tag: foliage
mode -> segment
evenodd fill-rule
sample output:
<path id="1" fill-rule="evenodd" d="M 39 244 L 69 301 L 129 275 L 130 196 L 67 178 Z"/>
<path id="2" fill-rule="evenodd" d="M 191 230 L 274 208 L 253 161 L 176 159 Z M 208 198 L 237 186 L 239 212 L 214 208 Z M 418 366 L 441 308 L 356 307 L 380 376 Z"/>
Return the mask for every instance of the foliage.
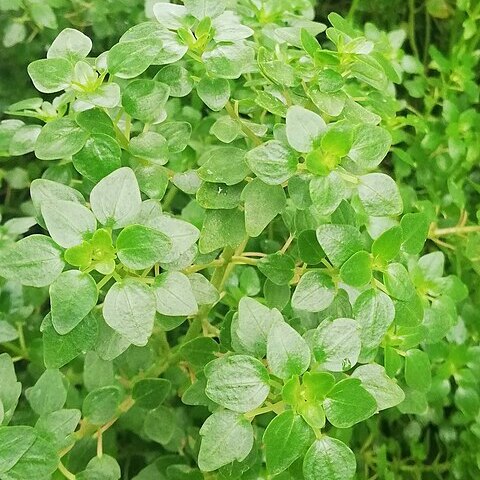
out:
<path id="1" fill-rule="evenodd" d="M 124 1 L 106 15 L 100 11 L 110 2 L 91 2 L 85 14 L 75 2 L 0 2 L 5 47 L 24 48 L 29 28 L 40 29 L 38 57 L 29 62 L 27 73 L 41 95 L 11 103 L 0 126 L 0 153 L 4 182 L 0 253 L 0 479 L 216 479 L 304 480 L 479 478 L 480 466 L 476 447 L 480 436 L 478 289 L 480 227 L 467 221 L 478 216 L 477 85 L 477 2 L 426 1 L 424 26 L 418 27 L 415 1 L 408 2 L 406 27 L 384 32 L 355 18 L 384 19 L 384 11 L 370 12 L 365 2 L 353 1 L 344 14 L 318 11 L 310 0 L 184 0 L 183 4 L 149 2 L 141 13 Z M 452 30 L 449 46 L 440 34 Z M 56 20 L 69 11 L 67 25 Z"/>

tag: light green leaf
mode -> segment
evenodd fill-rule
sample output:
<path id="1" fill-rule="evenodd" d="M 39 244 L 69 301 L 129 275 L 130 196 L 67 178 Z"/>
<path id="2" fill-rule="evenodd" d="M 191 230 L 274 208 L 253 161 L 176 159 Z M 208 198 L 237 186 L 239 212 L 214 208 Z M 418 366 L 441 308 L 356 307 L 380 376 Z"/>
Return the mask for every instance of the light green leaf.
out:
<path id="1" fill-rule="evenodd" d="M 84 399 L 82 407 L 83 416 L 88 419 L 89 422 L 95 425 L 102 425 L 106 423 L 114 417 L 120 404 L 122 395 L 120 388 L 116 386 L 107 386 L 91 391 Z"/>
<path id="2" fill-rule="evenodd" d="M 139 346 L 144 346 L 147 342 L 152 332 L 153 328 L 155 313 L 155 296 L 149 287 L 142 283 L 134 280 L 114 284 L 107 293 L 104 301 L 103 310 L 103 315 L 107 324 L 117 332 L 126 338 L 133 344 Z"/>
<path id="3" fill-rule="evenodd" d="M 286 123 L 286 133 L 290 146 L 299 152 L 306 153 L 311 151 L 319 141 L 320 137 L 327 129 L 325 121 L 319 115 L 312 111 L 299 106 L 294 105 L 289 108 L 287 112 Z"/>
<path id="4" fill-rule="evenodd" d="M 245 151 L 236 147 L 226 147 L 218 147 L 208 150 L 206 154 L 202 155 L 202 165 L 197 172 L 200 178 L 207 182 L 220 183 L 224 183 L 228 185 L 234 185 L 243 181 L 250 171 L 245 161 Z"/>
<path id="5" fill-rule="evenodd" d="M 199 273 L 193 273 L 188 276 L 196 302 L 200 305 L 212 305 L 216 303 L 219 299 L 219 293 L 215 287 L 211 284 L 209 280 Z"/>
<path id="6" fill-rule="evenodd" d="M 9 279 L 14 279 L 25 285 L 37 287 L 42 287 L 50 285 L 60 274 L 64 267 L 64 263 L 61 257 L 62 251 L 49 237 L 42 235 L 32 235 L 22 239 L 13 245 L 0 250 L 0 275 Z"/>
<path id="7" fill-rule="evenodd" d="M 64 406 L 67 398 L 67 390 L 64 376 L 62 374 L 59 370 L 46 370 L 33 387 L 29 388 L 25 391 L 25 395 L 31 407 L 37 414 L 41 415 L 50 413 L 60 409 Z"/>
<path id="8" fill-rule="evenodd" d="M 157 276 L 153 285 L 153 290 L 156 300 L 156 310 L 163 315 L 172 316 L 186 316 L 195 315 L 198 310 L 197 303 L 191 285 L 187 276 L 180 272 L 165 272 Z"/>
<path id="9" fill-rule="evenodd" d="M 387 262 L 392 260 L 399 254 L 402 241 L 402 229 L 398 225 L 387 230 L 380 235 L 374 242 L 372 246 L 372 254 L 377 258 L 383 261 Z"/>
<path id="10" fill-rule="evenodd" d="M 373 169 L 380 164 L 389 151 L 392 140 L 391 135 L 384 129 L 374 125 L 364 124 L 358 126 L 355 131 L 352 147 L 348 153 L 348 156 L 362 168 L 368 170 Z"/>
<path id="11" fill-rule="evenodd" d="M 216 412 L 207 418 L 199 432 L 202 437 L 198 459 L 199 469 L 206 472 L 215 470 L 236 460 L 241 461 L 245 459 L 250 452 L 253 446 L 254 439 L 252 426 L 242 415 L 225 410 Z"/>
<path id="12" fill-rule="evenodd" d="M 414 254 L 420 253 L 428 236 L 429 224 L 427 217 L 424 213 L 407 213 L 402 218 L 400 223 L 402 231 L 403 240 L 402 243 L 402 247 L 407 253 Z"/>
<path id="13" fill-rule="evenodd" d="M 396 184 L 392 178 L 382 173 L 372 173 L 359 177 L 360 183 L 358 189 L 360 199 L 368 215 L 377 216 L 389 216 L 400 215 L 403 210 L 403 202 Z"/>
<path id="14" fill-rule="evenodd" d="M 354 287 L 360 287 L 364 286 L 370 282 L 372 278 L 372 259 L 370 254 L 365 251 L 359 251 L 352 255 L 342 266 L 340 270 L 340 277 L 345 283 Z"/>
<path id="15" fill-rule="evenodd" d="M 0 354 L 0 379 L 2 387 L 0 390 L 0 401 L 3 407 L 3 419 L 0 423 L 7 424 L 13 415 L 18 402 L 18 400 L 22 391 L 22 386 L 20 382 L 17 382 L 14 366 L 12 359 L 7 353 Z M 3 442 L 0 442 L 0 451 L 3 444 Z M 0 459 L 4 458 L 1 454 Z"/>
<path id="16" fill-rule="evenodd" d="M 311 312 L 318 312 L 324 310 L 333 302 L 335 295 L 334 285 L 330 277 L 322 272 L 315 271 L 311 271 L 305 273 L 301 278 L 292 297 L 292 306 L 294 309 L 303 310 Z"/>
<path id="17" fill-rule="evenodd" d="M 252 357 L 245 355 L 235 355 L 221 358 L 220 358 L 209 363 L 205 368 L 205 372 L 207 379 L 206 394 L 211 400 L 228 409 L 236 412 L 245 413 L 262 405 L 270 392 L 269 377 L 267 370 L 260 361 Z"/>
<path id="18" fill-rule="evenodd" d="M 49 233 L 54 241 L 59 245 L 66 248 L 81 244 L 88 237 L 96 231 L 96 219 L 92 212 L 84 206 L 77 202 L 61 200 L 55 201 L 44 201 L 41 205 L 41 213 Z"/>
<path id="19" fill-rule="evenodd" d="M 75 62 L 88 56 L 92 48 L 92 41 L 83 33 L 75 29 L 70 28 L 66 28 L 60 32 L 51 44 L 47 52 L 47 58 L 65 58 L 71 62 Z"/>
<path id="20" fill-rule="evenodd" d="M 341 202 L 347 195 L 347 191 L 344 180 L 335 172 L 333 171 L 326 176 L 317 176 L 312 179 L 309 185 L 310 197 L 317 211 L 322 215 L 330 215 L 337 209 Z"/>
<path id="21" fill-rule="evenodd" d="M 218 0 L 185 0 L 184 2 L 187 12 L 195 17 L 199 20 L 201 20 L 206 17 L 214 18 L 221 14 L 225 9 L 225 5 L 221 2 L 216 1 Z"/>
<path id="22" fill-rule="evenodd" d="M 363 240 L 358 229 L 352 225 L 330 224 L 317 227 L 317 240 L 331 262 L 335 267 L 339 267 L 355 253 L 363 249 Z"/>
<path id="23" fill-rule="evenodd" d="M 121 477 L 121 471 L 120 467 L 115 459 L 108 455 L 104 454 L 100 457 L 93 457 L 89 462 L 85 470 L 76 475 L 76 480 L 96 480 L 101 478 L 103 480 L 119 480 Z"/>
<path id="24" fill-rule="evenodd" d="M 263 231 L 278 214 L 282 212 L 286 204 L 286 197 L 283 188 L 279 185 L 267 185 L 257 178 L 247 184 L 242 193 L 242 198 L 245 203 L 245 224 L 247 234 L 252 237 L 258 237 Z"/>
<path id="25" fill-rule="evenodd" d="M 74 409 L 63 409 L 40 416 L 35 425 L 35 429 L 41 437 L 48 441 L 52 441 L 57 451 L 67 447 L 69 442 L 69 437 L 75 430 L 81 418 L 81 411 Z"/>
<path id="26" fill-rule="evenodd" d="M 238 41 L 234 44 L 230 43 L 223 43 L 215 45 L 213 49 L 204 51 L 202 57 L 205 67 L 209 75 L 220 78 L 229 79 L 237 79 L 254 63 L 254 49 L 244 43 Z"/>
<path id="27" fill-rule="evenodd" d="M 34 443 L 36 439 L 36 434 L 33 428 L 28 426 L 16 426 L 8 427 L 4 426 L 0 428 L 0 474 L 3 474 L 11 470 Z"/>
<path id="28" fill-rule="evenodd" d="M 316 480 L 320 479 L 337 480 L 350 480 L 354 478 L 356 467 L 356 461 L 354 453 L 340 440 L 326 436 L 316 440 L 305 455 L 303 466 L 303 472 L 306 480 Z"/>
<path id="29" fill-rule="evenodd" d="M 285 380 L 290 378 L 294 375 L 301 375 L 310 367 L 311 354 L 307 343 L 298 332 L 285 322 L 280 321 L 274 323 L 268 334 L 267 347 L 267 361 L 272 373 L 276 376 Z"/>
<path id="30" fill-rule="evenodd" d="M 153 12 L 158 22 L 164 27 L 172 30 L 176 30 L 181 27 L 186 19 L 188 13 L 186 8 L 182 5 L 178 5 L 167 3 L 162 2 L 160 3 L 156 3 L 153 7 Z"/>
<path id="31" fill-rule="evenodd" d="M 423 392 L 427 392 L 430 390 L 432 382 L 432 377 L 430 360 L 428 354 L 421 350 L 416 349 L 412 349 L 407 351 L 405 359 L 405 381 L 410 388 Z"/>
<path id="32" fill-rule="evenodd" d="M 36 89 L 43 93 L 54 93 L 62 91 L 69 87 L 73 77 L 73 68 L 68 60 L 61 58 L 52 58 L 46 59 L 36 60 L 28 65 L 27 70 L 30 77 Z"/>
<path id="33" fill-rule="evenodd" d="M 170 381 L 162 378 L 146 378 L 135 383 L 132 393 L 132 397 L 135 401 L 137 406 L 144 408 L 151 409 L 157 408 L 161 404 L 164 402 L 170 392 L 172 386 Z"/>
<path id="34" fill-rule="evenodd" d="M 131 139 L 129 147 L 130 151 L 133 155 L 152 162 L 159 165 L 163 165 L 167 163 L 168 159 L 168 149 L 167 140 L 160 134 L 153 131 L 147 131 Z"/>
<path id="35" fill-rule="evenodd" d="M 197 85 L 197 93 L 201 100 L 213 111 L 219 111 L 223 109 L 229 100 L 231 92 L 228 80 L 221 78 L 217 78 L 203 77 Z"/>
<path id="36" fill-rule="evenodd" d="M 164 108 L 169 96 L 170 89 L 167 85 L 154 80 L 144 79 L 137 79 L 128 84 L 122 93 L 122 104 L 126 112 L 134 118 L 138 119 L 145 123 L 154 123 L 161 118 L 164 113 Z"/>
<path id="37" fill-rule="evenodd" d="M 278 285 L 286 285 L 293 279 L 295 268 L 295 262 L 291 256 L 278 252 L 266 256 L 260 259 L 257 264 L 258 269 L 272 282 Z"/>
<path id="38" fill-rule="evenodd" d="M 116 170 L 101 180 L 92 190 L 90 196 L 90 201 L 93 212 L 101 224 L 114 228 L 119 228 L 124 227 L 134 222 L 135 217 L 141 209 L 141 198 L 137 180 L 133 171 L 126 166 Z"/>

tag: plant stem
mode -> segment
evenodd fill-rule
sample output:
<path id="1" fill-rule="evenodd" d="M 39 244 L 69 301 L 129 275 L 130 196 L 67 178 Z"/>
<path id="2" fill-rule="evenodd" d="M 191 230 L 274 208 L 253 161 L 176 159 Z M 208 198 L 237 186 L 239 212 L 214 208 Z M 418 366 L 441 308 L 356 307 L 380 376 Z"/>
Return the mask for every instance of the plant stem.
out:
<path id="1" fill-rule="evenodd" d="M 230 101 L 228 101 L 225 108 L 230 117 L 240 123 L 243 133 L 257 146 L 263 143 L 261 139 L 246 125 L 244 124 L 236 111 Z"/>
<path id="2" fill-rule="evenodd" d="M 430 237 L 438 237 L 450 235 L 460 235 L 468 233 L 480 232 L 480 226 L 459 226 L 455 227 L 451 227 L 447 228 L 436 229 L 431 233 Z"/>
<path id="3" fill-rule="evenodd" d="M 76 478 L 76 476 L 72 473 L 65 467 L 61 461 L 60 461 L 58 465 L 58 471 L 63 474 L 64 477 L 69 480 L 75 480 Z"/>

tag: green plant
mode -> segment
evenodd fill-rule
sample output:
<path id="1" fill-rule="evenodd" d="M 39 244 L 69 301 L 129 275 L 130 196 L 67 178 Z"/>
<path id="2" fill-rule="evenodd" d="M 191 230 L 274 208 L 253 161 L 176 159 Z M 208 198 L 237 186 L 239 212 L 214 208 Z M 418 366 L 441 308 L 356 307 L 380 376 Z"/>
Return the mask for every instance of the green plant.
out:
<path id="1" fill-rule="evenodd" d="M 30 63 L 27 71 L 36 88 L 49 97 L 24 100 L 7 107 L 12 118 L 0 123 L 0 156 L 22 158 L 24 168 L 13 167 L 5 201 L 6 222 L 1 226 L 0 274 L 3 278 L 0 329 L 0 381 L 0 479 L 138 479 L 264 479 L 443 478 L 454 455 L 442 449 L 452 428 L 443 412 L 454 378 L 458 426 L 472 426 L 461 442 L 473 446 L 478 430 L 477 344 L 466 341 L 463 320 L 472 304 L 460 270 L 453 274 L 437 239 L 447 233 L 440 228 L 433 192 L 424 200 L 399 180 L 421 170 L 401 169 L 418 142 L 408 130 L 426 119 L 396 97 L 402 81 L 411 95 L 423 64 L 401 49 L 406 36 L 401 29 L 386 34 L 367 24 L 363 33 L 338 14 L 329 14 L 330 28 L 316 21 L 310 0 L 237 1 L 185 0 L 184 5 L 156 3 L 150 20 L 133 26 L 107 51 L 91 58 L 92 40 L 77 29 L 66 28 L 54 39 L 44 58 Z M 441 434 L 432 433 L 431 449 L 422 448 L 421 423 L 440 424 Z M 457 460 L 456 478 L 475 478 L 475 466 Z M 408 455 L 394 440 L 404 428 Z"/>

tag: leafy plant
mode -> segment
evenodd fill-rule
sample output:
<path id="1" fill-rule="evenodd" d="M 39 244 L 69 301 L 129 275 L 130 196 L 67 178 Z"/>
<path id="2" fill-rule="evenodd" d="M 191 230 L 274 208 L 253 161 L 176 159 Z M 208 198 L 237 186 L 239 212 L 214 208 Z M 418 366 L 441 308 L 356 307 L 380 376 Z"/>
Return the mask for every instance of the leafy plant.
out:
<path id="1" fill-rule="evenodd" d="M 470 262 L 466 271 L 458 267 L 443 236 L 471 233 L 469 248 L 476 253 L 477 225 L 467 225 L 460 185 L 449 179 L 448 190 L 461 212 L 461 226 L 437 225 L 453 212 L 437 201 L 442 169 L 430 171 L 434 179 L 422 190 L 422 173 L 432 167 L 413 156 L 428 149 L 437 121 L 431 110 L 426 116 L 412 106 L 420 85 L 437 93 L 438 79 L 427 77 L 413 38 L 411 55 L 401 49 L 406 36 L 401 29 L 386 34 L 367 24 L 363 32 L 354 26 L 355 1 L 347 19 L 336 13 L 328 15 L 328 26 L 315 20 L 314 4 L 308 0 L 215 2 L 211 0 L 184 0 L 183 4 L 155 3 L 146 8 L 148 20 L 130 27 L 110 49 L 93 57 L 91 38 L 70 26 L 59 32 L 42 58 L 29 63 L 28 74 L 37 90 L 48 97 L 23 100 L 7 107 L 10 118 L 0 123 L 0 156 L 22 160 L 29 169 L 9 169 L 8 195 L 18 202 L 1 227 L 0 274 L 3 278 L 0 306 L 0 441 L 0 479 L 57 479 L 266 479 L 443 478 L 452 461 L 454 478 L 475 478 L 480 468 L 470 460 L 479 435 L 478 332 L 474 319 L 476 287 Z M 444 88 L 445 121 L 463 116 L 449 104 L 450 89 Z M 447 140 L 451 157 L 464 164 L 457 136 Z M 431 54 L 443 75 L 450 69 L 432 46 Z M 464 2 L 458 11 L 470 13 L 475 8 Z M 458 437 L 463 455 L 456 455 L 453 444 Z M 429 4 L 427 13 L 438 18 L 438 11 Z"/>

